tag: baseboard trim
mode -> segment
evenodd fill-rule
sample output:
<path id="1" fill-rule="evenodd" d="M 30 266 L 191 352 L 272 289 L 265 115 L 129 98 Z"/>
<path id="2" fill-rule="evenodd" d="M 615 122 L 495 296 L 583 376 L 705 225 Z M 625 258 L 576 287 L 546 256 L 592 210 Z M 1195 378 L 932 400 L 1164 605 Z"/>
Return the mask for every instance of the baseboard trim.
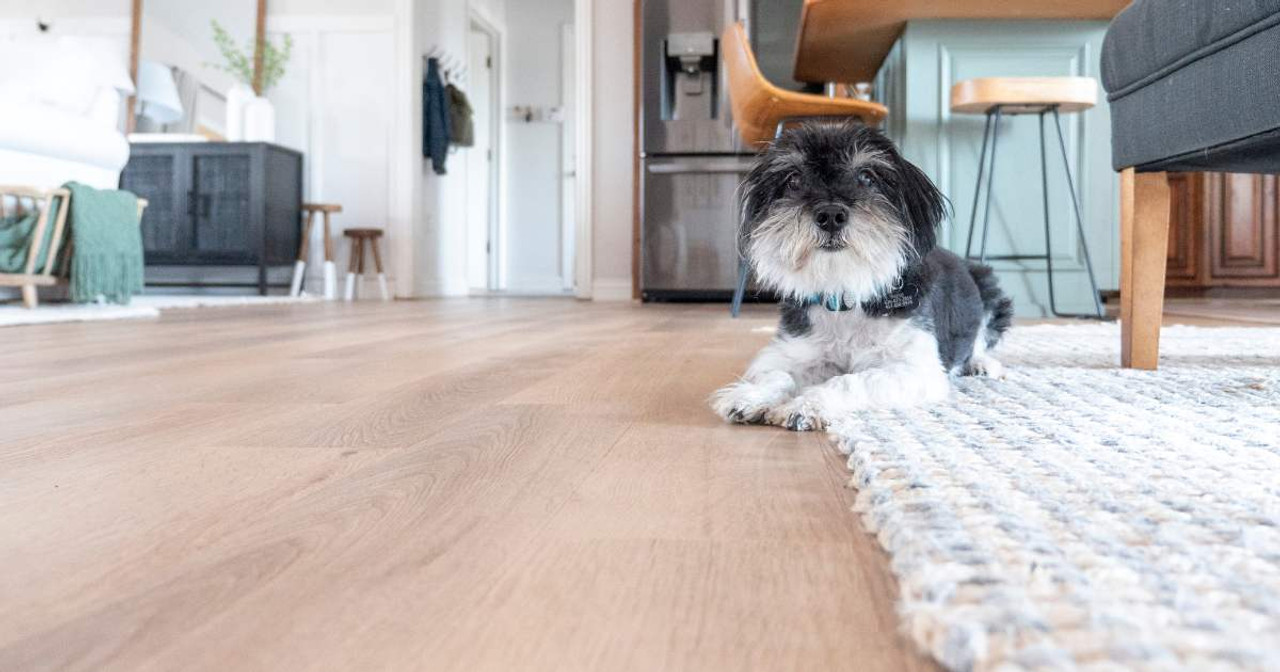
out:
<path id="1" fill-rule="evenodd" d="M 508 278 L 507 286 L 500 293 L 511 295 L 544 296 L 561 296 L 573 291 L 564 287 L 563 280 L 558 276 L 542 276 L 544 277 Z"/>
<path id="2" fill-rule="evenodd" d="M 433 279 L 420 283 L 415 294 L 406 294 L 403 298 L 450 297 L 466 296 L 470 293 L 467 278 L 463 277 L 455 280 Z"/>
<path id="3" fill-rule="evenodd" d="M 596 278 L 593 283 L 591 299 L 597 301 L 631 301 L 633 297 L 632 284 L 630 278 L 622 277 L 620 278 Z"/>

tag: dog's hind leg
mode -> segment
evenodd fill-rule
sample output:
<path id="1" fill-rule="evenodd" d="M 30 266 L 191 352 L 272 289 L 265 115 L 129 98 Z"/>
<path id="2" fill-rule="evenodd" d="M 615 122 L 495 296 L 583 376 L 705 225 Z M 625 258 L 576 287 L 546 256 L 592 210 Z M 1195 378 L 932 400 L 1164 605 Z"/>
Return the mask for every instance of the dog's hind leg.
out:
<path id="1" fill-rule="evenodd" d="M 962 370 L 962 375 L 969 376 L 979 376 L 1002 380 L 1005 376 L 1004 366 L 989 353 L 988 348 L 989 339 L 986 335 L 991 331 L 988 325 L 991 316 L 986 316 L 983 320 L 978 336 L 975 340 L 972 351 Z"/>

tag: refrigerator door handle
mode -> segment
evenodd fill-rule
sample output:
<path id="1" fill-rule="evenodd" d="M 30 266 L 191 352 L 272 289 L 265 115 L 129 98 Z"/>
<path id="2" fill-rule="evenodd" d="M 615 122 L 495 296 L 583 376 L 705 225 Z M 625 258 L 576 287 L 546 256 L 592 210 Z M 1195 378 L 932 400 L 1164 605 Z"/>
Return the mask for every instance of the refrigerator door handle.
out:
<path id="1" fill-rule="evenodd" d="M 714 173 L 747 174 L 752 168 L 754 164 L 750 163 L 728 161 L 692 161 L 688 162 L 661 163 L 648 165 L 647 169 L 649 173 L 666 175 L 675 174 L 706 173 Z"/>

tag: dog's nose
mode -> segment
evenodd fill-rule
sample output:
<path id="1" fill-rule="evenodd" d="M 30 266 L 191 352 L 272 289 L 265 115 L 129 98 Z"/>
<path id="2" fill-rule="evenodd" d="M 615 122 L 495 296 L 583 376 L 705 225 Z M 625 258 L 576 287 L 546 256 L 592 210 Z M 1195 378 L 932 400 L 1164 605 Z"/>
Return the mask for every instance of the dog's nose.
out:
<path id="1" fill-rule="evenodd" d="M 828 233 L 835 233 L 844 227 L 848 218 L 848 214 L 847 209 L 843 206 L 834 204 L 830 204 L 819 207 L 815 212 L 815 220 L 819 228 Z"/>

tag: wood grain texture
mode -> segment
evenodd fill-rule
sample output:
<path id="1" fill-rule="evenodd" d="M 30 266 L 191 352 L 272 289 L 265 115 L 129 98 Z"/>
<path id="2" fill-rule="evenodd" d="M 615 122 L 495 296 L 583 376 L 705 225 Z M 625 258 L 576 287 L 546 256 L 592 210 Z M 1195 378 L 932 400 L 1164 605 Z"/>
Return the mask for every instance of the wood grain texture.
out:
<path id="1" fill-rule="evenodd" d="M 138 81 L 138 73 L 140 57 L 141 24 L 142 12 L 142 0 L 131 0 L 129 75 L 131 81 L 136 85 Z M 126 101 L 125 133 L 132 133 L 136 127 L 136 94 L 131 92 Z"/>
<path id="2" fill-rule="evenodd" d="M 267 0 L 258 0 L 256 8 L 255 33 L 253 59 L 254 63 L 252 87 L 256 96 L 264 96 L 264 80 L 265 76 L 264 65 L 267 11 Z"/>
<path id="3" fill-rule="evenodd" d="M 799 93 L 782 89 L 769 82 L 762 73 L 750 46 L 744 26 L 740 22 L 727 26 L 721 38 L 724 62 L 729 82 L 730 102 L 735 125 L 742 140 L 753 147 L 770 142 L 774 139 L 779 121 L 791 117 L 821 116 L 842 117 L 860 120 L 869 125 L 876 125 L 888 115 L 888 109 L 878 103 L 849 98 L 832 98 L 820 95 Z"/>
<path id="4" fill-rule="evenodd" d="M 985 77 L 963 80 L 953 85 L 950 92 L 950 109 L 955 114 L 985 114 L 996 105 L 1002 106 L 1004 114 L 1015 114 L 1043 111 L 1047 105 L 1057 105 L 1061 113 L 1079 112 L 1095 107 L 1099 91 L 1097 81 L 1091 77 Z"/>
<path id="5" fill-rule="evenodd" d="M 1209 218 L 1210 273 L 1213 278 L 1228 282 L 1241 279 L 1270 280 L 1273 285 L 1280 283 L 1280 266 L 1277 261 L 1277 231 L 1280 227 L 1277 209 L 1279 202 L 1275 175 L 1264 175 L 1214 173 L 1209 176 L 1214 207 Z"/>
<path id="6" fill-rule="evenodd" d="M 777 670 L 929 670 L 896 632 L 895 586 L 878 545 L 858 524 L 842 459 L 822 436 L 723 425 L 706 409 L 705 396 L 735 375 L 769 336 L 751 329 L 774 323 L 773 309 L 757 308 L 732 322 L 721 307 L 607 305 L 554 300 L 475 299 L 384 304 L 326 304 L 174 311 L 158 321 L 37 326 L 5 329 L 0 398 L 0 670 Z"/>
<path id="7" fill-rule="evenodd" d="M 794 68 L 795 80 L 811 82 L 867 82 L 871 81 L 908 21 L 920 19 L 1059 19 L 1064 20 L 1111 19 L 1129 4 L 1128 0 L 1076 0 L 1069 2 L 1049 0 L 804 0 Z"/>
<path id="8" fill-rule="evenodd" d="M 1183 294 L 1221 290 L 1261 291 L 1280 287 L 1280 192 L 1276 176 L 1266 175 L 1217 173 L 1170 173 L 1172 200 L 1168 286 Z"/>
<path id="9" fill-rule="evenodd" d="M 1170 197 L 1170 225 L 1166 277 L 1166 287 L 1199 286 L 1205 284 L 1207 276 L 1207 264 L 1204 260 L 1202 203 L 1203 181 L 1201 174 L 1189 173 L 1173 173 L 1169 175 Z"/>
<path id="10" fill-rule="evenodd" d="M 1121 306 L 1122 338 L 1121 361 L 1123 367 L 1152 370 L 1157 368 L 1160 330 L 1163 308 L 1170 214 L 1170 191 L 1166 172 L 1138 173 L 1131 167 L 1121 172 Z"/>

